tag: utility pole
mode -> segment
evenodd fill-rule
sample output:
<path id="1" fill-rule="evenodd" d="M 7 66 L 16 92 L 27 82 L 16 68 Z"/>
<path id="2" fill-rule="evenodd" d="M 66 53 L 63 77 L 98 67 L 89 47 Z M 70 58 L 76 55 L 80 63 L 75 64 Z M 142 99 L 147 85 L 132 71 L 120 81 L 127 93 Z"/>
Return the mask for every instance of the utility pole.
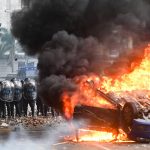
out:
<path id="1" fill-rule="evenodd" d="M 14 67 L 15 53 L 15 40 L 13 38 L 13 44 L 12 48 L 10 52 L 10 60 L 12 71 L 13 74 L 14 72 Z"/>

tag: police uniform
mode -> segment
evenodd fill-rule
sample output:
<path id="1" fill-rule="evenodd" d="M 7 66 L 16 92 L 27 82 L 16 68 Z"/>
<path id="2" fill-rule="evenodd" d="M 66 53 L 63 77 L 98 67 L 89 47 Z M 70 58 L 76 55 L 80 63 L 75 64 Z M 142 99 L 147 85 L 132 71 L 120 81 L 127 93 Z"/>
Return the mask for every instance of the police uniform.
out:
<path id="1" fill-rule="evenodd" d="M 13 83 L 7 80 L 3 81 L 2 80 L 1 87 L 1 91 L 0 98 L 2 102 L 3 100 L 3 104 L 6 103 L 7 111 L 8 118 L 9 117 L 11 117 L 11 106 L 10 105 L 13 100 L 13 90 L 14 86 Z M 4 106 L 3 105 L 3 110 L 4 108 L 3 112 L 4 112 L 3 114 L 5 118 L 5 110 Z"/>
<path id="2" fill-rule="evenodd" d="M 22 86 L 22 97 L 20 103 L 20 111 L 22 116 L 24 113 L 23 102 L 24 102 L 23 98 L 24 100 L 23 94 L 23 90 L 24 80 L 21 80 Z"/>
<path id="3" fill-rule="evenodd" d="M 13 98 L 13 102 L 11 102 L 11 114 L 14 118 L 14 106 L 16 110 L 16 116 L 22 117 L 21 116 L 21 106 L 22 92 L 22 84 L 19 80 L 15 79 L 13 79 L 11 80 L 14 85 Z"/>
<path id="4" fill-rule="evenodd" d="M 24 111 L 24 115 L 27 116 L 28 105 L 28 103 L 31 108 L 32 114 L 33 117 L 35 113 L 35 104 L 37 92 L 36 89 L 36 85 L 35 80 L 29 79 L 31 78 L 26 78 L 24 82 L 23 89 L 23 98 L 24 102 L 23 103 Z"/>
<path id="5" fill-rule="evenodd" d="M 43 108 L 44 106 L 43 111 L 44 116 L 47 116 L 48 109 L 49 107 L 47 106 L 49 105 L 43 104 L 44 105 Z"/>
<path id="6" fill-rule="evenodd" d="M 40 112 L 42 115 L 43 116 L 47 116 L 48 108 L 48 106 L 42 102 L 42 100 L 40 96 L 38 94 L 37 97 L 36 103 L 37 107 L 37 114 L 38 116 Z"/>
<path id="7" fill-rule="evenodd" d="M 37 116 L 38 116 L 40 112 L 43 116 L 43 110 L 42 112 L 43 108 L 43 105 L 41 99 L 39 95 L 37 95 L 36 106 L 37 104 Z"/>

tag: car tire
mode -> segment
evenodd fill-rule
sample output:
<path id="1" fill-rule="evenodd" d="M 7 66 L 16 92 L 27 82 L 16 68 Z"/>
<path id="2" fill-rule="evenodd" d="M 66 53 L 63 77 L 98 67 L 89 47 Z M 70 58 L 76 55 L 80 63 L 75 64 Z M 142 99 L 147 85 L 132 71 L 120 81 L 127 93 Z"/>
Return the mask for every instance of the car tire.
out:
<path id="1" fill-rule="evenodd" d="M 138 110 L 135 103 L 133 102 L 129 102 L 125 103 L 125 104 L 122 110 L 122 118 L 123 128 L 125 132 L 129 132 L 129 130 L 132 125 L 133 118 L 134 119 L 136 119 L 138 115 Z"/>

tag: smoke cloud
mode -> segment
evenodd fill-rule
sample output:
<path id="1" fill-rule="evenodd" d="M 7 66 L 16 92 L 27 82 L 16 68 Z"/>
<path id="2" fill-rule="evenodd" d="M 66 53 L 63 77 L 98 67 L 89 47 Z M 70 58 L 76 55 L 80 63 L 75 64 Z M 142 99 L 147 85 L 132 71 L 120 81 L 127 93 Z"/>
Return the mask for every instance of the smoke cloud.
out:
<path id="1" fill-rule="evenodd" d="M 77 37 L 73 35 L 69 35 L 66 31 L 60 31 L 53 36 L 51 41 L 48 42 L 44 45 L 43 50 L 39 57 L 39 64 L 38 64 L 41 83 L 41 92 L 48 104 L 50 104 L 55 107 L 60 106 L 58 103 L 62 103 L 59 100 L 62 92 L 65 90 L 70 91 L 76 90 L 76 86 L 71 79 L 72 78 L 76 76 L 87 74 L 90 72 L 98 72 L 98 66 L 100 69 L 100 64 L 98 63 L 100 54 L 99 46 L 98 42 L 95 38 L 91 37 L 85 38 L 86 39 L 81 38 L 77 38 Z"/>
<path id="2" fill-rule="evenodd" d="M 33 54 L 38 53 L 45 42 L 51 40 L 52 36 L 59 31 L 64 30 L 77 36 L 86 37 L 92 35 L 98 37 L 99 40 L 103 40 L 104 37 L 109 35 L 112 29 L 116 26 L 121 25 L 124 30 L 128 30 L 128 32 L 133 32 L 140 35 L 139 39 L 143 37 L 145 32 L 149 31 L 150 25 L 149 12 L 150 14 L 150 5 L 149 1 L 143 0 L 114 0 L 116 1 L 110 0 L 51 0 L 47 0 L 39 1 L 41 0 L 36 0 L 34 4 L 28 9 L 24 9 L 18 12 L 14 12 L 12 16 L 12 32 L 15 37 L 19 40 L 22 46 L 26 47 L 25 49 L 29 54 Z"/>
<path id="3" fill-rule="evenodd" d="M 84 0 L 36 0 L 30 8 L 25 8 L 20 11 L 14 12 L 11 19 L 12 27 L 11 31 L 21 44 L 27 54 L 32 55 L 39 55 L 39 62 L 38 66 L 39 70 L 39 77 L 41 85 L 40 90 L 45 101 L 51 105 L 55 106 L 59 106 L 60 100 L 60 96 L 63 90 L 76 90 L 76 85 L 71 79 L 77 76 L 90 73 L 99 73 L 101 66 L 101 62 L 104 58 L 103 52 L 107 54 L 107 51 L 116 49 L 120 51 L 127 42 L 123 42 L 129 38 L 133 39 L 133 46 L 139 46 L 146 42 L 148 42 L 150 37 L 150 2 L 146 0 Z M 122 54 L 129 64 L 131 64 L 133 60 L 129 59 L 125 58 L 125 50 Z M 134 59 L 139 56 L 139 52 L 134 52 Z"/>

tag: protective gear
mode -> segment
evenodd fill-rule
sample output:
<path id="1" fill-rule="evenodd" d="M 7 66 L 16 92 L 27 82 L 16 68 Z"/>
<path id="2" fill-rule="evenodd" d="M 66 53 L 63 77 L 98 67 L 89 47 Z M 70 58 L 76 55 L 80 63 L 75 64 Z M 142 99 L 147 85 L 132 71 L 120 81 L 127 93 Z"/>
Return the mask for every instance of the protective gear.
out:
<path id="1" fill-rule="evenodd" d="M 1 89 L 0 100 L 7 102 L 12 102 L 13 100 L 14 88 L 14 84 L 12 82 L 5 80 L 6 81 L 2 81 L 1 85 Z"/>
<path id="2" fill-rule="evenodd" d="M 40 112 L 42 115 L 43 105 L 41 99 L 39 95 L 37 95 L 36 106 L 37 104 L 37 115 L 38 117 Z"/>
<path id="3" fill-rule="evenodd" d="M 12 82 L 14 82 L 18 80 L 16 78 L 12 78 L 11 81 Z"/>
<path id="4" fill-rule="evenodd" d="M 40 112 L 42 116 L 47 116 L 48 108 L 48 106 L 42 102 L 42 100 L 40 96 L 38 94 L 36 102 L 37 108 L 37 116 L 38 116 Z"/>
<path id="5" fill-rule="evenodd" d="M 6 109 L 5 102 L 0 100 L 0 118 L 5 118 L 6 116 Z"/>
<path id="6" fill-rule="evenodd" d="M 28 80 L 26 77 L 26 79 L 23 86 L 23 92 L 24 106 L 24 113 L 26 117 L 27 115 L 28 104 L 30 105 L 32 113 L 32 116 L 34 116 L 34 112 L 35 102 L 37 94 L 36 85 L 35 81 L 28 78 Z"/>
<path id="7" fill-rule="evenodd" d="M 24 80 L 21 80 L 22 86 L 22 97 L 20 103 L 20 108 L 21 114 L 24 114 L 23 101 L 24 103 L 23 90 Z"/>
<path id="8" fill-rule="evenodd" d="M 21 80 L 22 86 L 24 84 L 24 80 Z"/>
<path id="9" fill-rule="evenodd" d="M 25 81 L 23 88 L 23 95 L 25 99 L 35 100 L 37 96 L 36 85 L 35 81 L 33 80 L 27 80 L 29 81 Z"/>
<path id="10" fill-rule="evenodd" d="M 12 114 L 10 115 L 14 116 L 14 105 L 16 109 L 16 115 L 20 117 L 21 115 L 21 108 L 20 110 L 21 106 L 22 92 L 22 83 L 18 80 L 14 78 L 15 79 L 11 80 L 13 82 L 14 86 L 13 103 L 12 101 L 11 104 L 11 108 Z"/>
<path id="11" fill-rule="evenodd" d="M 13 81 L 12 81 L 14 85 L 14 94 L 13 101 L 20 101 L 22 97 L 22 87 L 23 89 L 22 84 L 20 81 L 15 80 Z"/>
<path id="12" fill-rule="evenodd" d="M 25 78 L 24 82 L 27 83 L 31 81 L 31 79 L 29 78 Z"/>
<path id="13" fill-rule="evenodd" d="M 5 104 L 6 102 L 7 112 L 8 117 L 12 116 L 11 115 L 11 111 L 12 113 L 11 108 L 11 104 L 13 100 L 14 90 L 14 84 L 11 82 L 7 80 L 3 81 L 1 83 L 1 89 L 0 100 L 2 101 L 3 113 L 4 118 L 5 116 Z"/>

